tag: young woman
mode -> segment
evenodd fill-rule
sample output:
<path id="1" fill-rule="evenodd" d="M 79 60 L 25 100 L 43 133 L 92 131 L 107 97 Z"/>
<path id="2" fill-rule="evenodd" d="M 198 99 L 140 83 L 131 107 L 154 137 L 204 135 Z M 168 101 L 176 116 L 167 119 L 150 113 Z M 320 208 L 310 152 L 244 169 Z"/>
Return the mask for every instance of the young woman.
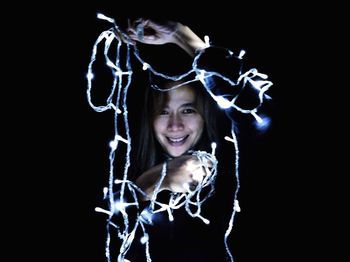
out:
<path id="1" fill-rule="evenodd" d="M 137 131 L 132 134 L 139 139 L 132 148 L 133 164 L 130 179 L 138 188 L 140 204 L 135 202 L 135 192 L 131 190 L 131 201 L 127 203 L 128 208 L 121 208 L 118 214 L 113 206 L 113 216 L 122 220 L 111 224 L 117 227 L 117 235 L 123 241 L 121 249 L 109 244 L 108 253 L 119 253 L 118 261 L 124 261 L 124 257 L 132 262 L 151 261 L 189 261 L 194 262 L 233 261 L 226 239 L 228 226 L 232 224 L 235 196 L 238 181 L 232 175 L 232 168 L 235 162 L 232 157 L 237 151 L 221 142 L 223 137 L 233 133 L 233 121 L 225 116 L 232 107 L 241 112 L 254 114 L 262 102 L 264 93 L 271 84 L 264 75 L 252 69 L 241 75 L 241 53 L 236 55 L 228 49 L 210 46 L 202 40 L 188 27 L 178 22 L 159 23 L 148 19 L 138 19 L 130 22 L 124 34 L 116 32 L 121 40 L 134 45 L 138 42 L 151 45 L 176 44 L 194 59 L 192 66 L 195 77 L 192 82 L 181 78 L 173 81 L 163 80 L 161 84 L 148 84 L 144 87 L 145 95 L 141 96 L 144 106 L 138 109 L 137 116 L 140 120 Z M 199 152 L 212 152 L 212 142 L 219 144 L 216 158 L 220 160 L 216 179 L 211 184 L 215 183 L 215 192 L 201 191 L 196 198 L 185 203 L 200 202 L 200 214 L 205 214 L 205 219 L 197 212 L 194 216 L 188 206 L 174 209 L 161 204 L 162 212 L 153 212 L 153 203 L 172 203 L 174 196 L 194 192 L 203 185 L 207 178 L 213 177 L 209 167 L 217 163 L 213 158 L 205 159 L 206 163 L 194 153 Z M 152 219 L 148 218 L 147 209 L 151 205 Z M 133 210 L 136 215 L 135 224 L 131 222 Z M 121 234 L 118 225 L 127 229 Z M 226 111 L 218 110 L 219 103 Z M 109 201 L 113 204 L 119 201 Z M 205 88 L 201 83 L 205 81 Z M 142 228 L 141 232 L 135 229 Z"/>
<path id="2" fill-rule="evenodd" d="M 205 177 L 212 175 L 203 168 L 199 159 L 191 152 L 198 151 L 212 152 L 211 145 L 214 141 L 221 146 L 218 136 L 218 121 L 222 116 L 217 106 L 200 83 L 182 84 L 178 82 L 168 82 L 164 88 L 170 91 L 160 91 L 148 88 L 144 97 L 145 106 L 142 110 L 139 134 L 136 162 L 134 158 L 134 166 L 138 168 L 134 173 L 133 179 L 137 186 L 148 196 L 141 196 L 140 200 L 142 208 L 148 206 L 158 184 L 161 178 L 163 163 L 167 163 L 166 175 L 163 179 L 157 191 L 157 201 L 168 203 L 171 195 L 175 193 L 184 193 L 195 190 Z M 224 261 L 225 252 L 223 239 L 225 226 L 227 227 L 229 212 L 228 208 L 233 195 L 226 195 L 226 203 L 221 203 L 224 190 L 215 194 L 206 200 L 202 206 L 202 214 L 211 221 L 209 226 L 199 219 L 191 217 L 186 211 L 184 206 L 171 212 L 175 220 L 170 221 L 165 211 L 154 215 L 151 225 L 145 226 L 149 236 L 150 246 L 150 254 L 153 261 Z M 146 261 L 145 254 L 145 247 L 139 241 L 135 240 L 126 257 L 132 261 Z M 232 183 L 233 178 L 228 174 L 231 170 L 227 168 L 226 174 L 220 171 L 220 176 L 230 177 Z M 136 235 L 135 239 L 141 239 L 143 235 Z M 220 128 L 225 127 L 222 122 Z M 222 181 L 221 177 L 218 181 Z"/>
<path id="3" fill-rule="evenodd" d="M 143 98 L 143 108 L 137 112 L 141 114 L 137 134 L 138 140 L 134 144 L 135 156 L 132 175 L 132 179 L 135 183 L 145 194 L 140 197 L 141 205 L 147 207 L 156 190 L 158 201 L 167 203 L 172 194 L 189 192 L 195 190 L 205 177 L 210 175 L 207 169 L 203 168 L 201 161 L 191 152 L 196 151 L 212 152 L 211 146 L 213 142 L 220 144 L 219 140 L 218 121 L 223 119 L 223 112 L 219 110 L 218 106 L 199 81 L 187 83 L 183 81 L 165 81 L 155 89 L 147 84 Z M 225 253 L 223 236 L 228 223 L 229 210 L 233 195 L 226 195 L 226 203 L 221 203 L 225 189 L 206 200 L 202 206 L 202 211 L 210 221 L 209 226 L 199 219 L 191 217 L 183 207 L 172 211 L 174 221 L 169 221 L 166 212 L 157 213 L 153 218 L 151 225 L 145 225 L 149 237 L 150 245 L 149 249 L 152 261 L 202 261 L 224 261 Z M 205 43 L 186 26 L 179 23 L 170 22 L 159 24 L 149 20 L 140 19 L 129 25 L 128 33 L 131 39 L 147 44 L 158 44 L 173 43 L 185 50 L 192 58 L 200 49 L 205 47 Z M 135 240 L 126 256 L 130 261 L 146 261 L 145 248 L 138 240 Z M 162 179 L 162 170 L 166 162 L 166 174 Z M 143 29 L 142 37 L 137 30 L 141 25 Z M 225 123 L 220 122 L 220 128 L 224 129 Z M 143 235 L 136 235 L 135 239 L 140 239 Z M 227 169 L 226 173 L 230 173 L 231 169 Z M 209 167 L 213 163 L 208 162 Z M 233 179 L 230 175 L 232 184 Z"/>
<path id="4" fill-rule="evenodd" d="M 188 84 L 177 82 L 168 81 L 160 88 L 168 92 L 147 88 L 145 98 L 145 107 L 142 111 L 140 140 L 138 152 L 138 159 L 141 175 L 136 178 L 136 183 L 150 196 L 153 192 L 162 168 L 161 159 L 168 160 L 168 173 L 159 189 L 167 189 L 173 192 L 186 192 L 188 186 L 196 185 L 202 177 L 206 175 L 200 167 L 197 158 L 186 153 L 190 150 L 204 150 L 209 151 L 211 143 L 217 141 L 216 122 L 218 109 L 216 105 L 199 81 Z M 198 50 L 205 48 L 205 44 L 189 27 L 177 22 L 167 22 L 160 24 L 148 19 L 138 19 L 130 23 L 127 31 L 130 38 L 145 44 L 159 45 L 169 43 L 176 44 L 193 57 Z M 198 177 L 193 177 L 193 169 L 197 170 Z M 138 28 L 143 28 L 141 36 Z"/>

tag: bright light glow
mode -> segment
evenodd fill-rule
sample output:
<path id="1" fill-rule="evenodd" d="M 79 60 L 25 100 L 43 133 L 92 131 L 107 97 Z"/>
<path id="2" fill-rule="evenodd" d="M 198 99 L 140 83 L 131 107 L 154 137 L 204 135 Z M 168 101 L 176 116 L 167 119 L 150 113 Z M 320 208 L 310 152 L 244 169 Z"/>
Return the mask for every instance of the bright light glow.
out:
<path id="1" fill-rule="evenodd" d="M 146 63 L 143 63 L 143 67 L 142 68 L 144 71 L 148 69 L 149 67 L 150 66 Z"/>
<path id="2" fill-rule="evenodd" d="M 259 131 L 266 131 L 270 126 L 271 120 L 270 118 L 266 116 L 264 116 L 260 117 L 261 120 L 260 121 L 256 121 L 255 126 Z"/>
<path id="3" fill-rule="evenodd" d="M 115 151 L 118 145 L 118 141 L 114 141 L 116 140 L 113 141 L 112 140 L 109 144 L 113 151 Z"/>
<path id="4" fill-rule="evenodd" d="M 215 99 L 219 106 L 223 109 L 227 109 L 231 107 L 232 107 L 232 103 L 226 99 L 220 96 L 218 97 L 215 98 Z"/>
<path id="5" fill-rule="evenodd" d="M 206 48 L 207 47 L 211 46 L 210 45 L 209 35 L 208 37 L 207 34 L 204 38 Z"/>
<path id="6" fill-rule="evenodd" d="M 97 15 L 97 19 L 98 18 L 102 20 L 105 20 L 111 23 L 114 23 L 114 19 L 111 18 L 104 15 L 100 13 L 98 13 Z"/>
<path id="7" fill-rule="evenodd" d="M 87 72 L 87 77 L 88 81 L 91 81 L 94 77 L 94 73 L 93 75 L 90 71 L 88 74 Z"/>
<path id="8" fill-rule="evenodd" d="M 210 154 L 215 155 L 215 151 L 217 146 L 218 145 L 214 142 L 211 143 L 212 153 Z"/>
<path id="9" fill-rule="evenodd" d="M 241 50 L 238 56 L 238 58 L 242 59 L 246 52 L 244 51 L 246 50 Z"/>
<path id="10" fill-rule="evenodd" d="M 241 208 L 240 208 L 238 200 L 235 200 L 234 203 L 234 207 L 235 211 L 240 212 L 241 212 Z"/>
<path id="11" fill-rule="evenodd" d="M 143 244 L 147 243 L 149 239 L 148 234 L 146 236 L 145 234 L 142 238 L 141 236 L 140 242 Z"/>
<path id="12" fill-rule="evenodd" d="M 96 212 L 99 212 L 107 214 L 111 216 L 112 214 L 113 216 L 113 213 L 107 210 L 97 207 L 95 209 Z"/>
<path id="13" fill-rule="evenodd" d="M 224 139 L 228 141 L 233 143 L 235 141 L 233 139 L 227 136 L 225 136 Z"/>

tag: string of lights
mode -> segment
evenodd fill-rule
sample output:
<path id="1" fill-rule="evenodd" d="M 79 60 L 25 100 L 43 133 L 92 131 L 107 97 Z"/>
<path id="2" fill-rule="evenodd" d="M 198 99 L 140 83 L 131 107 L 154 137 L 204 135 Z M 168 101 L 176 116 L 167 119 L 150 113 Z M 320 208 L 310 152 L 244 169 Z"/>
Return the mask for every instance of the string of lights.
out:
<path id="1" fill-rule="evenodd" d="M 139 196 L 147 196 L 134 182 L 129 179 L 129 168 L 131 164 L 130 153 L 132 149 L 132 140 L 130 135 L 127 100 L 128 92 L 133 76 L 133 69 L 130 62 L 131 55 L 135 57 L 145 71 L 154 76 L 175 81 L 182 80 L 192 75 L 196 76 L 168 89 L 161 88 L 153 83 L 152 88 L 162 91 L 167 91 L 195 81 L 200 81 L 206 90 L 217 104 L 224 110 L 232 108 L 244 114 L 251 114 L 257 122 L 257 128 L 266 128 L 270 119 L 258 115 L 258 111 L 265 99 L 270 99 L 266 92 L 272 84 L 268 79 L 267 75 L 260 73 L 254 68 L 242 73 L 240 65 L 238 68 L 236 77 L 220 73 L 214 68 L 203 66 L 212 49 L 219 49 L 210 44 L 209 37 L 205 35 L 206 48 L 197 52 L 192 64 L 192 68 L 183 74 L 174 76 L 164 74 L 154 69 L 151 64 L 144 60 L 140 52 L 135 45 L 121 39 L 128 40 L 128 36 L 119 28 L 114 19 L 98 13 L 97 18 L 110 22 L 113 26 L 99 35 L 93 46 L 87 76 L 87 98 L 90 106 L 97 112 L 103 112 L 109 110 L 114 110 L 114 137 L 109 144 L 109 176 L 108 187 L 103 189 L 104 199 L 108 200 L 109 210 L 98 207 L 94 210 L 108 215 L 107 224 L 107 232 L 105 253 L 107 261 L 111 260 L 110 248 L 111 236 L 110 227 L 116 228 L 121 243 L 118 257 L 118 261 L 127 261 L 125 257 L 135 239 L 136 231 L 141 230 L 143 235 L 140 241 L 145 247 L 145 255 L 148 262 L 152 261 L 150 251 L 150 241 L 145 225 L 152 225 L 154 217 L 161 212 L 167 212 L 169 221 L 174 219 L 172 211 L 184 207 L 189 216 L 200 218 L 206 225 L 211 222 L 201 214 L 201 206 L 215 191 L 214 183 L 218 174 L 217 169 L 218 161 L 215 156 L 216 142 L 212 143 L 212 152 L 195 151 L 191 153 L 198 158 L 208 174 L 194 189 L 187 185 L 187 193 L 172 193 L 168 203 L 160 202 L 157 198 L 162 181 L 167 174 L 167 161 L 163 165 L 161 177 L 151 198 L 149 206 L 142 208 L 139 202 Z M 108 96 L 104 105 L 95 105 L 92 101 L 92 92 L 94 77 L 93 68 L 100 45 L 103 45 L 103 53 L 106 65 L 113 74 L 113 82 Z M 236 212 L 240 212 L 238 194 L 240 186 L 239 175 L 239 149 L 238 142 L 232 122 L 231 137 L 226 136 L 224 140 L 233 143 L 235 155 L 234 172 L 237 184 L 234 190 L 234 200 L 232 206 L 232 211 L 226 232 L 223 237 L 227 253 L 232 261 L 234 260 L 227 242 L 232 229 Z M 122 178 L 115 178 L 115 161 L 117 149 L 120 142 L 126 144 L 126 152 Z M 246 91 L 251 88 L 258 99 L 258 103 L 254 107 L 246 108 L 238 103 L 240 95 Z M 243 50 L 237 55 L 224 47 L 218 50 L 225 55 L 225 59 L 233 59 L 236 63 L 240 64 L 245 53 Z M 222 89 L 215 87 L 215 78 L 225 82 L 232 92 L 226 94 Z M 136 207 L 138 211 L 136 217 L 132 217 L 127 213 L 130 206 Z M 123 224 L 115 224 L 112 219 L 117 215 L 123 218 Z M 121 62 L 122 45 L 126 46 L 125 63 Z M 115 57 L 111 58 L 110 47 L 116 43 Z M 124 124 L 125 134 L 121 134 L 119 120 Z M 137 28 L 137 33 L 140 38 L 143 34 L 143 28 Z M 203 189 L 210 187 L 203 195 Z"/>

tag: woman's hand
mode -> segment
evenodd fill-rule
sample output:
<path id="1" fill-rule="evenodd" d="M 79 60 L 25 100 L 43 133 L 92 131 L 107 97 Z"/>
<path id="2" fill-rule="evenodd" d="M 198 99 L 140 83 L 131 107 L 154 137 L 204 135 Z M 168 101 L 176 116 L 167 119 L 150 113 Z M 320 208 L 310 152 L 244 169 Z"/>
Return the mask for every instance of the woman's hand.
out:
<path id="1" fill-rule="evenodd" d="M 148 19 L 140 18 L 132 22 L 129 21 L 129 26 L 127 32 L 131 39 L 138 41 L 142 43 L 149 44 L 160 45 L 168 43 L 175 43 L 174 33 L 175 33 L 180 23 L 169 21 L 161 24 Z"/>
<path id="2" fill-rule="evenodd" d="M 173 159 L 168 162 L 167 174 L 164 179 L 162 186 L 163 189 L 167 189 L 174 192 L 184 193 L 195 189 L 197 185 L 201 183 L 206 175 L 208 175 L 200 160 L 196 156 L 190 155 L 184 155 Z"/>
<path id="3" fill-rule="evenodd" d="M 178 22 L 168 21 L 161 23 L 149 19 L 139 18 L 134 21 L 130 22 L 127 31 L 127 33 L 132 40 L 136 42 L 140 42 L 146 44 L 160 45 L 170 43 L 176 44 L 189 54 L 193 58 L 196 52 L 196 51 L 202 49 L 206 47 L 205 43 L 188 27 Z"/>
<path id="4" fill-rule="evenodd" d="M 168 161 L 167 166 L 167 173 L 162 182 L 159 189 L 160 191 L 164 190 L 168 190 L 179 193 L 184 193 L 195 190 L 198 184 L 200 184 L 205 176 L 209 175 L 200 160 L 196 156 L 192 155 L 184 155 L 172 159 Z M 136 184 L 144 191 L 148 198 L 142 198 L 145 200 L 150 199 L 154 193 L 156 186 L 159 182 L 161 175 L 163 164 L 160 164 L 153 167 L 145 172 L 136 180 Z M 207 167 L 211 167 L 211 163 L 206 163 Z"/>

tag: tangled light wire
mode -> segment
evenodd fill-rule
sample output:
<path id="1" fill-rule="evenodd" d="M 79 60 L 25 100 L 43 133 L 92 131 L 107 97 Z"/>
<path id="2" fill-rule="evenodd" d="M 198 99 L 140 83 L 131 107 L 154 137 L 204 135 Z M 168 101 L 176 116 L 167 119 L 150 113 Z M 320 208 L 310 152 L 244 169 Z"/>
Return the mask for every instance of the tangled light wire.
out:
<path id="1" fill-rule="evenodd" d="M 137 185 L 128 179 L 128 171 L 131 164 L 130 155 L 132 143 L 129 130 L 128 111 L 126 100 L 133 73 L 129 57 L 133 54 L 142 65 L 143 70 L 147 70 L 156 76 L 175 81 L 180 80 L 194 73 L 194 78 L 176 86 L 171 89 L 199 80 L 213 99 L 223 109 L 233 108 L 244 114 L 251 114 L 260 126 L 264 126 L 264 119 L 256 114 L 264 99 L 270 99 L 265 93 L 273 83 L 267 80 L 267 75 L 260 73 L 254 68 L 242 73 L 240 69 L 237 79 L 233 79 L 216 71 L 204 69 L 200 64 L 200 60 L 210 46 L 209 37 L 205 37 L 206 48 L 200 51 L 195 57 L 192 65 L 192 69 L 182 75 L 170 76 L 157 71 L 148 63 L 142 59 L 136 45 L 126 44 L 126 59 L 125 64 L 121 65 L 121 47 L 123 43 L 120 39 L 120 35 L 127 39 L 127 35 L 119 28 L 114 19 L 99 13 L 97 17 L 112 23 L 113 27 L 101 33 L 94 44 L 87 74 L 87 96 L 89 104 L 95 111 L 102 112 L 109 110 L 114 110 L 114 139 L 110 142 L 109 165 L 109 175 L 108 188 L 104 188 L 104 197 L 109 203 L 109 211 L 96 206 L 95 211 L 104 213 L 108 215 L 107 224 L 107 233 L 105 249 L 105 254 L 108 262 L 111 260 L 110 248 L 111 236 L 110 227 L 116 228 L 121 242 L 118 258 L 118 262 L 128 261 L 125 257 L 135 238 L 137 230 L 142 229 L 143 237 L 139 240 L 145 245 L 145 255 L 148 262 L 152 261 L 150 251 L 150 241 L 145 225 L 153 223 L 152 219 L 160 212 L 166 211 L 171 222 L 174 218 L 171 211 L 183 207 L 190 216 L 200 218 L 204 223 L 209 224 L 209 220 L 201 215 L 201 205 L 213 194 L 218 162 L 215 156 L 216 143 L 212 143 L 212 152 L 197 151 L 191 152 L 200 160 L 208 175 L 204 177 L 200 184 L 193 190 L 189 187 L 187 193 L 172 193 L 168 204 L 157 201 L 160 186 L 167 172 L 167 161 L 163 165 L 161 177 L 151 198 L 149 207 L 140 210 L 139 195 L 147 196 Z M 105 64 L 110 68 L 114 75 L 111 90 L 105 105 L 95 106 L 91 98 L 91 93 L 94 76 L 92 68 L 96 58 L 98 47 L 101 43 L 104 44 L 104 51 Z M 234 173 L 237 183 L 234 193 L 232 212 L 224 238 L 226 251 L 232 262 L 234 260 L 227 243 L 228 238 L 232 230 L 235 214 L 240 211 L 237 197 L 240 186 L 239 173 L 239 154 L 238 143 L 232 122 L 231 137 L 225 136 L 226 140 L 233 143 L 235 151 Z M 252 88 L 257 92 L 259 103 L 254 108 L 246 109 L 237 105 L 236 100 L 245 88 Z M 114 179 L 114 162 L 119 142 L 125 143 L 127 147 L 123 175 L 121 179 Z M 215 77 L 227 82 L 232 89 L 239 87 L 241 91 L 234 96 L 221 93 L 211 87 L 211 80 Z M 126 209 L 132 206 L 136 207 L 138 211 L 134 223 L 130 224 L 130 217 Z M 118 123 L 120 114 L 122 114 L 125 131 L 124 137 L 119 134 Z M 244 56 L 243 50 L 236 57 L 231 50 L 223 49 L 227 54 L 239 60 Z M 117 43 L 115 58 L 110 58 L 110 48 L 113 43 Z M 114 223 L 112 219 L 116 215 L 122 215 L 123 221 L 122 225 Z M 207 187 L 211 188 L 203 197 L 202 190 Z M 161 91 L 166 91 L 170 89 L 160 89 L 155 85 L 151 86 Z M 120 197 L 116 198 L 116 188 Z M 142 29 L 138 33 L 142 38 Z M 126 193 L 133 197 L 126 197 Z"/>

